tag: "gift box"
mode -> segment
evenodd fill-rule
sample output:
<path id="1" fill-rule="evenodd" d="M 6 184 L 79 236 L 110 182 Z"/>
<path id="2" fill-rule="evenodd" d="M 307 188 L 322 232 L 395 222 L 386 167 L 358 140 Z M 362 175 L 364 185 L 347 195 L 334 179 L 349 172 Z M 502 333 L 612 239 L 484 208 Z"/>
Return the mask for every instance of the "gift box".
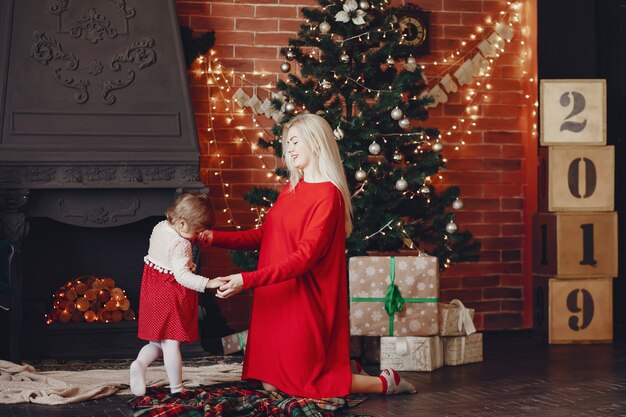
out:
<path id="1" fill-rule="evenodd" d="M 483 361 L 483 340 L 482 333 L 474 333 L 468 336 L 463 336 L 443 337 L 444 361 L 444 365 L 452 365 L 452 366 Z"/>
<path id="2" fill-rule="evenodd" d="M 245 350 L 246 341 L 247 343 L 248 330 L 240 332 L 223 337 L 222 338 L 223 354 L 229 354 Z"/>
<path id="3" fill-rule="evenodd" d="M 381 337 L 381 342 L 380 365 L 381 369 L 390 368 L 400 371 L 432 371 L 442 367 L 444 363 L 443 342 L 439 336 L 432 336 L 428 337 Z"/>
<path id="4" fill-rule="evenodd" d="M 460 300 L 454 299 L 449 304 L 439 303 L 439 335 L 444 336 L 456 336 L 469 335 L 475 333 L 476 329 L 473 322 L 474 309 L 467 309 Z"/>
<path id="5" fill-rule="evenodd" d="M 439 331 L 438 306 L 438 271 L 437 258 L 426 255 L 417 256 L 370 256 L 349 258 L 350 322 L 352 335 L 381 336 L 426 336 L 437 335 Z"/>

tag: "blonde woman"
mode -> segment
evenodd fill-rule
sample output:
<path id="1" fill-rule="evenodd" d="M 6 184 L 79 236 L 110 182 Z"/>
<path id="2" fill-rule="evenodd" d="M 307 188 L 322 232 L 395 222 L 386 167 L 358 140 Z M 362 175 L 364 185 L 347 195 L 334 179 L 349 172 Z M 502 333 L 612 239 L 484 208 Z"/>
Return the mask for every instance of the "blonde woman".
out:
<path id="1" fill-rule="evenodd" d="M 218 297 L 228 298 L 244 289 L 255 288 L 250 325 L 242 378 L 261 381 L 266 390 L 278 390 L 294 396 L 321 398 L 344 396 L 352 392 L 393 394 L 415 392 L 415 388 L 392 370 L 383 370 L 380 376 L 352 374 L 349 355 L 349 325 L 345 251 L 345 237 L 351 233 L 351 198 L 337 145 L 331 127 L 321 116 L 303 113 L 284 125 L 282 135 L 283 155 L 290 173 L 290 182 L 281 193 L 260 228 L 238 232 L 206 231 L 202 237 L 204 243 L 231 249 L 260 249 L 258 270 L 218 278 L 225 283 L 217 291 Z"/>

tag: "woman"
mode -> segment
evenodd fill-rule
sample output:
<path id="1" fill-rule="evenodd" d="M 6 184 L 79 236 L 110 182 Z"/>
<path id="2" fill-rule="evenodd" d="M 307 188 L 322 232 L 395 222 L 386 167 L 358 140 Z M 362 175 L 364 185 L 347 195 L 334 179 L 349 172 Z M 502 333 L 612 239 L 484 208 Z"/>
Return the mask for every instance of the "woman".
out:
<path id="1" fill-rule="evenodd" d="M 260 249 L 258 270 L 219 278 L 223 283 L 216 294 L 220 297 L 227 298 L 245 289 L 255 288 L 250 325 L 242 378 L 260 380 L 267 391 L 279 390 L 291 395 L 316 398 L 340 397 L 351 393 L 414 393 L 416 389 L 393 370 L 384 370 L 379 377 L 351 373 L 349 354 L 349 321 L 348 296 L 345 261 L 345 237 L 351 233 L 351 199 L 338 149 L 331 127 L 321 116 L 303 113 L 284 125 L 282 135 L 283 155 L 290 173 L 290 181 L 268 213 L 263 226 L 257 229 L 235 232 L 207 231 L 204 237 L 206 243 L 225 248 L 245 250 Z"/>

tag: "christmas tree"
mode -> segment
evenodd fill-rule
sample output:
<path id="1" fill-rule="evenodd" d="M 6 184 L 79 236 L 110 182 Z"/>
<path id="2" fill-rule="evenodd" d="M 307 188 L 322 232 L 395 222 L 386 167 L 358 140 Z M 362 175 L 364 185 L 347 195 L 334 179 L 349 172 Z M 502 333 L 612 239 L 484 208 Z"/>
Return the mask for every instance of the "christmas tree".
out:
<path id="1" fill-rule="evenodd" d="M 280 66 L 283 72 L 289 73 L 287 82 L 279 81 L 277 86 L 281 93 L 271 102 L 275 109 L 285 113 L 273 127 L 274 140 L 259 140 L 260 147 L 271 148 L 279 158 L 282 154 L 280 138 L 282 125 L 298 113 L 304 111 L 321 115 L 334 127 L 349 184 L 353 190 L 353 231 L 347 240 L 348 257 L 372 251 L 396 251 L 404 247 L 422 250 L 438 258 L 442 269 L 454 262 L 476 260 L 479 245 L 468 231 L 460 231 L 454 221 L 455 211 L 462 208 L 458 187 L 450 186 L 442 190 L 436 189 L 431 180 L 445 165 L 439 131 L 423 125 L 428 117 L 426 106 L 434 100 L 426 93 L 427 85 L 421 69 L 412 53 L 413 46 L 404 41 L 407 31 L 398 21 L 398 10 L 388 7 L 388 1 L 374 0 L 356 0 L 337 1 L 317 0 L 321 8 L 305 8 L 301 11 L 307 19 L 295 39 L 291 39 L 281 53 L 287 60 Z M 243 197 L 252 205 L 265 212 L 271 206 L 278 193 L 274 190 L 256 187 Z M 256 265 L 255 253 L 233 253 L 233 260 L 245 269 L 253 269 Z M 297 61 L 300 69 L 300 76 L 290 72 Z M 289 177 L 284 169 L 278 169 L 277 174 L 282 177 Z"/>

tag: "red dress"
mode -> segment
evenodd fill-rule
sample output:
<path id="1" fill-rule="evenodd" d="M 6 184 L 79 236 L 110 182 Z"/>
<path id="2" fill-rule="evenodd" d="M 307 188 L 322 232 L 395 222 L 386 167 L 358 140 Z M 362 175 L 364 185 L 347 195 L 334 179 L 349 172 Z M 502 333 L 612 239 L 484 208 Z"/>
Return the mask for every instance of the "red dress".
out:
<path id="1" fill-rule="evenodd" d="M 282 191 L 261 228 L 239 232 L 213 232 L 213 244 L 220 247 L 243 249 L 261 249 L 257 271 L 243 273 L 244 288 L 255 288 L 249 332 L 245 354 L 242 378 L 264 381 L 291 395 L 316 398 L 344 396 L 350 393 L 351 377 L 349 362 L 349 322 L 345 251 L 344 203 L 340 192 L 331 182 L 309 183 L 301 181 L 291 193 L 287 187 Z"/>
<path id="2" fill-rule="evenodd" d="M 196 275 L 192 272 L 193 266 L 191 243 L 179 235 L 167 221 L 162 221 L 154 227 L 150 240 L 148 255 L 144 258 L 145 263 L 140 292 L 138 327 L 138 337 L 144 340 L 153 341 L 168 339 L 184 342 L 192 342 L 198 339 L 198 292 L 204 291 L 208 278 Z"/>
<path id="3" fill-rule="evenodd" d="M 138 338 L 148 341 L 158 341 L 167 339 L 190 343 L 198 340 L 198 293 L 179 284 L 172 273 L 158 269 L 146 262 L 141 284 L 138 323 Z"/>

